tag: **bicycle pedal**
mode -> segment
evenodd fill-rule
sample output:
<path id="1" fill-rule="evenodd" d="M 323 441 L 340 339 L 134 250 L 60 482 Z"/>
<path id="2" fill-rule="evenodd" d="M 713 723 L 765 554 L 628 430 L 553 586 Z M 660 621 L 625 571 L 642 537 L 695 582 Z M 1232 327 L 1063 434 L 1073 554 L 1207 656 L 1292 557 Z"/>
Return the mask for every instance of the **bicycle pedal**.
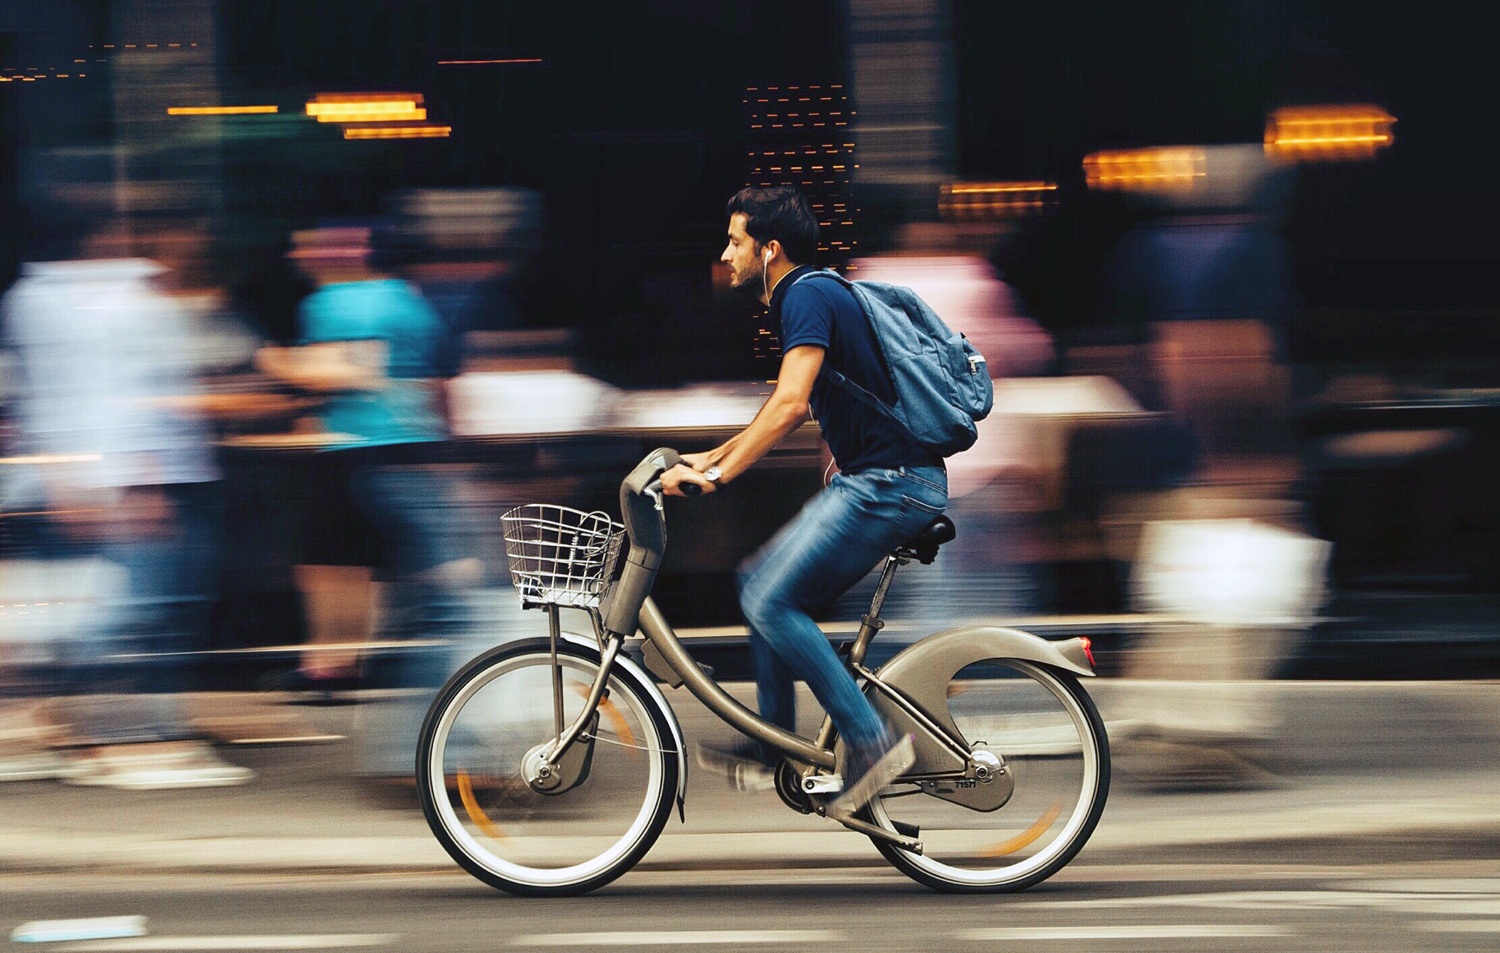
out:
<path id="1" fill-rule="evenodd" d="M 830 795 L 840 793 L 843 789 L 843 777 L 838 774 L 825 774 L 821 775 L 813 775 L 803 779 L 802 784 L 802 789 L 805 794 L 812 795 Z"/>

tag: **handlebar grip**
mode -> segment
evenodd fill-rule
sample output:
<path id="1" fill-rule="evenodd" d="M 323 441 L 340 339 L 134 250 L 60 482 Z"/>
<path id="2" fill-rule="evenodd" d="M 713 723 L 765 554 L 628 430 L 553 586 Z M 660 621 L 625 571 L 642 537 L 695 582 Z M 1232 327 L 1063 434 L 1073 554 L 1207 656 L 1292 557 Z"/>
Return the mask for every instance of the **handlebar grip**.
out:
<path id="1" fill-rule="evenodd" d="M 647 455 L 627 476 L 621 486 L 621 498 L 622 510 L 627 507 L 627 497 L 639 498 L 646 494 L 648 487 L 659 480 L 661 474 L 678 463 L 680 458 L 676 451 L 668 448 L 660 448 Z"/>
<path id="2" fill-rule="evenodd" d="M 702 495 L 703 491 L 702 487 L 694 483 L 684 482 L 678 485 L 680 489 L 685 496 L 694 497 Z"/>

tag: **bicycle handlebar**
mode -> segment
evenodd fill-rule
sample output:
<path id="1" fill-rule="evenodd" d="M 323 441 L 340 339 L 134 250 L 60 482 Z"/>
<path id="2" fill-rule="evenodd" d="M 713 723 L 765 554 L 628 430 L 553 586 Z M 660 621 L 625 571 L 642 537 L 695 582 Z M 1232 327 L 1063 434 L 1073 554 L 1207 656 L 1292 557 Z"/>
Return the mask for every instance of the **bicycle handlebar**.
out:
<path id="1" fill-rule="evenodd" d="M 647 455 L 623 480 L 620 492 L 620 504 L 622 519 L 634 550 L 638 549 L 653 555 L 653 562 L 659 560 L 666 546 L 665 526 L 661 509 L 660 475 L 680 463 L 680 457 L 674 449 L 658 448 Z"/>
<path id="2" fill-rule="evenodd" d="M 615 592 L 605 624 L 609 631 L 624 634 L 635 633 L 640 610 L 649 593 L 666 548 L 666 532 L 660 480 L 661 474 L 680 462 L 680 456 L 671 448 L 659 448 L 647 455 L 622 481 L 619 498 L 622 521 L 630 540 L 625 569 L 615 587 Z"/>

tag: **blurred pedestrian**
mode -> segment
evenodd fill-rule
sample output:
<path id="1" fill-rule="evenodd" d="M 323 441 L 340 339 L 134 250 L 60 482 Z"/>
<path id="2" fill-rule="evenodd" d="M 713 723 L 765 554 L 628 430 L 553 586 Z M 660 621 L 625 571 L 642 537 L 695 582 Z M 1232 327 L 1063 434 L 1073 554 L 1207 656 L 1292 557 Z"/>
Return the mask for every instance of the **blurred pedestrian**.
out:
<path id="1" fill-rule="evenodd" d="M 893 618 L 909 617 L 926 631 L 971 619 L 1023 614 L 1040 609 L 1044 588 L 1039 565 L 1028 553 L 1036 508 L 1032 448 L 1001 414 L 978 421 L 978 438 L 972 448 L 946 459 L 950 498 L 947 512 L 958 530 L 954 541 L 943 548 L 935 567 L 940 573 L 893 589 L 889 612 Z M 988 253 L 1000 237 L 993 225 L 916 222 L 902 224 L 891 250 L 851 261 L 849 277 L 909 286 L 955 331 L 965 335 L 984 356 L 992 380 L 1044 374 L 1052 367 L 1056 351 L 1050 334 L 1027 313 L 1018 295 L 990 263 Z"/>
<path id="2" fill-rule="evenodd" d="M 364 733 L 367 741 L 365 772 L 375 777 L 412 778 L 417 733 L 428 702 L 457 659 L 454 645 L 469 629 L 467 595 L 481 578 L 480 562 L 468 552 L 458 527 L 455 487 L 433 453 L 449 433 L 440 398 L 447 328 L 415 287 L 374 267 L 370 227 L 322 227 L 295 235 L 290 255 L 317 287 L 298 307 L 300 343 L 293 347 L 264 347 L 256 358 L 261 371 L 321 399 L 322 445 L 358 514 L 378 536 L 379 568 L 390 586 L 381 614 L 381 639 L 420 639 L 419 646 L 371 653 L 359 678 L 368 687 L 411 690 L 375 701 Z"/>
<path id="3" fill-rule="evenodd" d="M 194 354 L 185 316 L 158 284 L 167 269 L 152 260 L 111 256 L 119 234 L 80 219 L 57 218 L 3 302 L 4 338 L 15 359 L 15 447 L 23 464 L 15 468 L 10 506 L 31 509 L 26 547 L 43 560 L 76 565 L 101 560 L 123 570 L 124 596 L 111 600 L 61 648 L 74 695 L 64 709 L 73 743 L 55 771 L 71 783 L 142 789 L 242 784 L 253 776 L 248 769 L 225 763 L 192 729 L 182 701 L 190 676 L 184 654 L 206 643 L 220 549 L 219 475 L 206 422 L 194 408 L 196 385 L 186 355 Z"/>

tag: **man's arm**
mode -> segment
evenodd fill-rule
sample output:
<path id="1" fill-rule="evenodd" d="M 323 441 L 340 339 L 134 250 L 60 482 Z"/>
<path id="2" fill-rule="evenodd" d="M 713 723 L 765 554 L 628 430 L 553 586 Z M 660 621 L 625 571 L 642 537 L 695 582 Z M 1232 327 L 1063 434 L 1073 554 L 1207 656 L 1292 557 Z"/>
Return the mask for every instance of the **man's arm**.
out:
<path id="1" fill-rule="evenodd" d="M 752 466 L 806 420 L 812 388 L 824 359 L 824 348 L 806 345 L 792 348 L 783 355 L 776 388 L 747 427 L 718 447 L 702 453 L 683 455 L 683 464 L 666 472 L 662 478 L 663 490 L 669 495 L 684 496 L 681 487 L 684 483 L 698 484 L 704 492 L 712 492 L 718 487 L 700 474 L 715 464 L 722 470 L 721 483 L 729 483 Z"/>

